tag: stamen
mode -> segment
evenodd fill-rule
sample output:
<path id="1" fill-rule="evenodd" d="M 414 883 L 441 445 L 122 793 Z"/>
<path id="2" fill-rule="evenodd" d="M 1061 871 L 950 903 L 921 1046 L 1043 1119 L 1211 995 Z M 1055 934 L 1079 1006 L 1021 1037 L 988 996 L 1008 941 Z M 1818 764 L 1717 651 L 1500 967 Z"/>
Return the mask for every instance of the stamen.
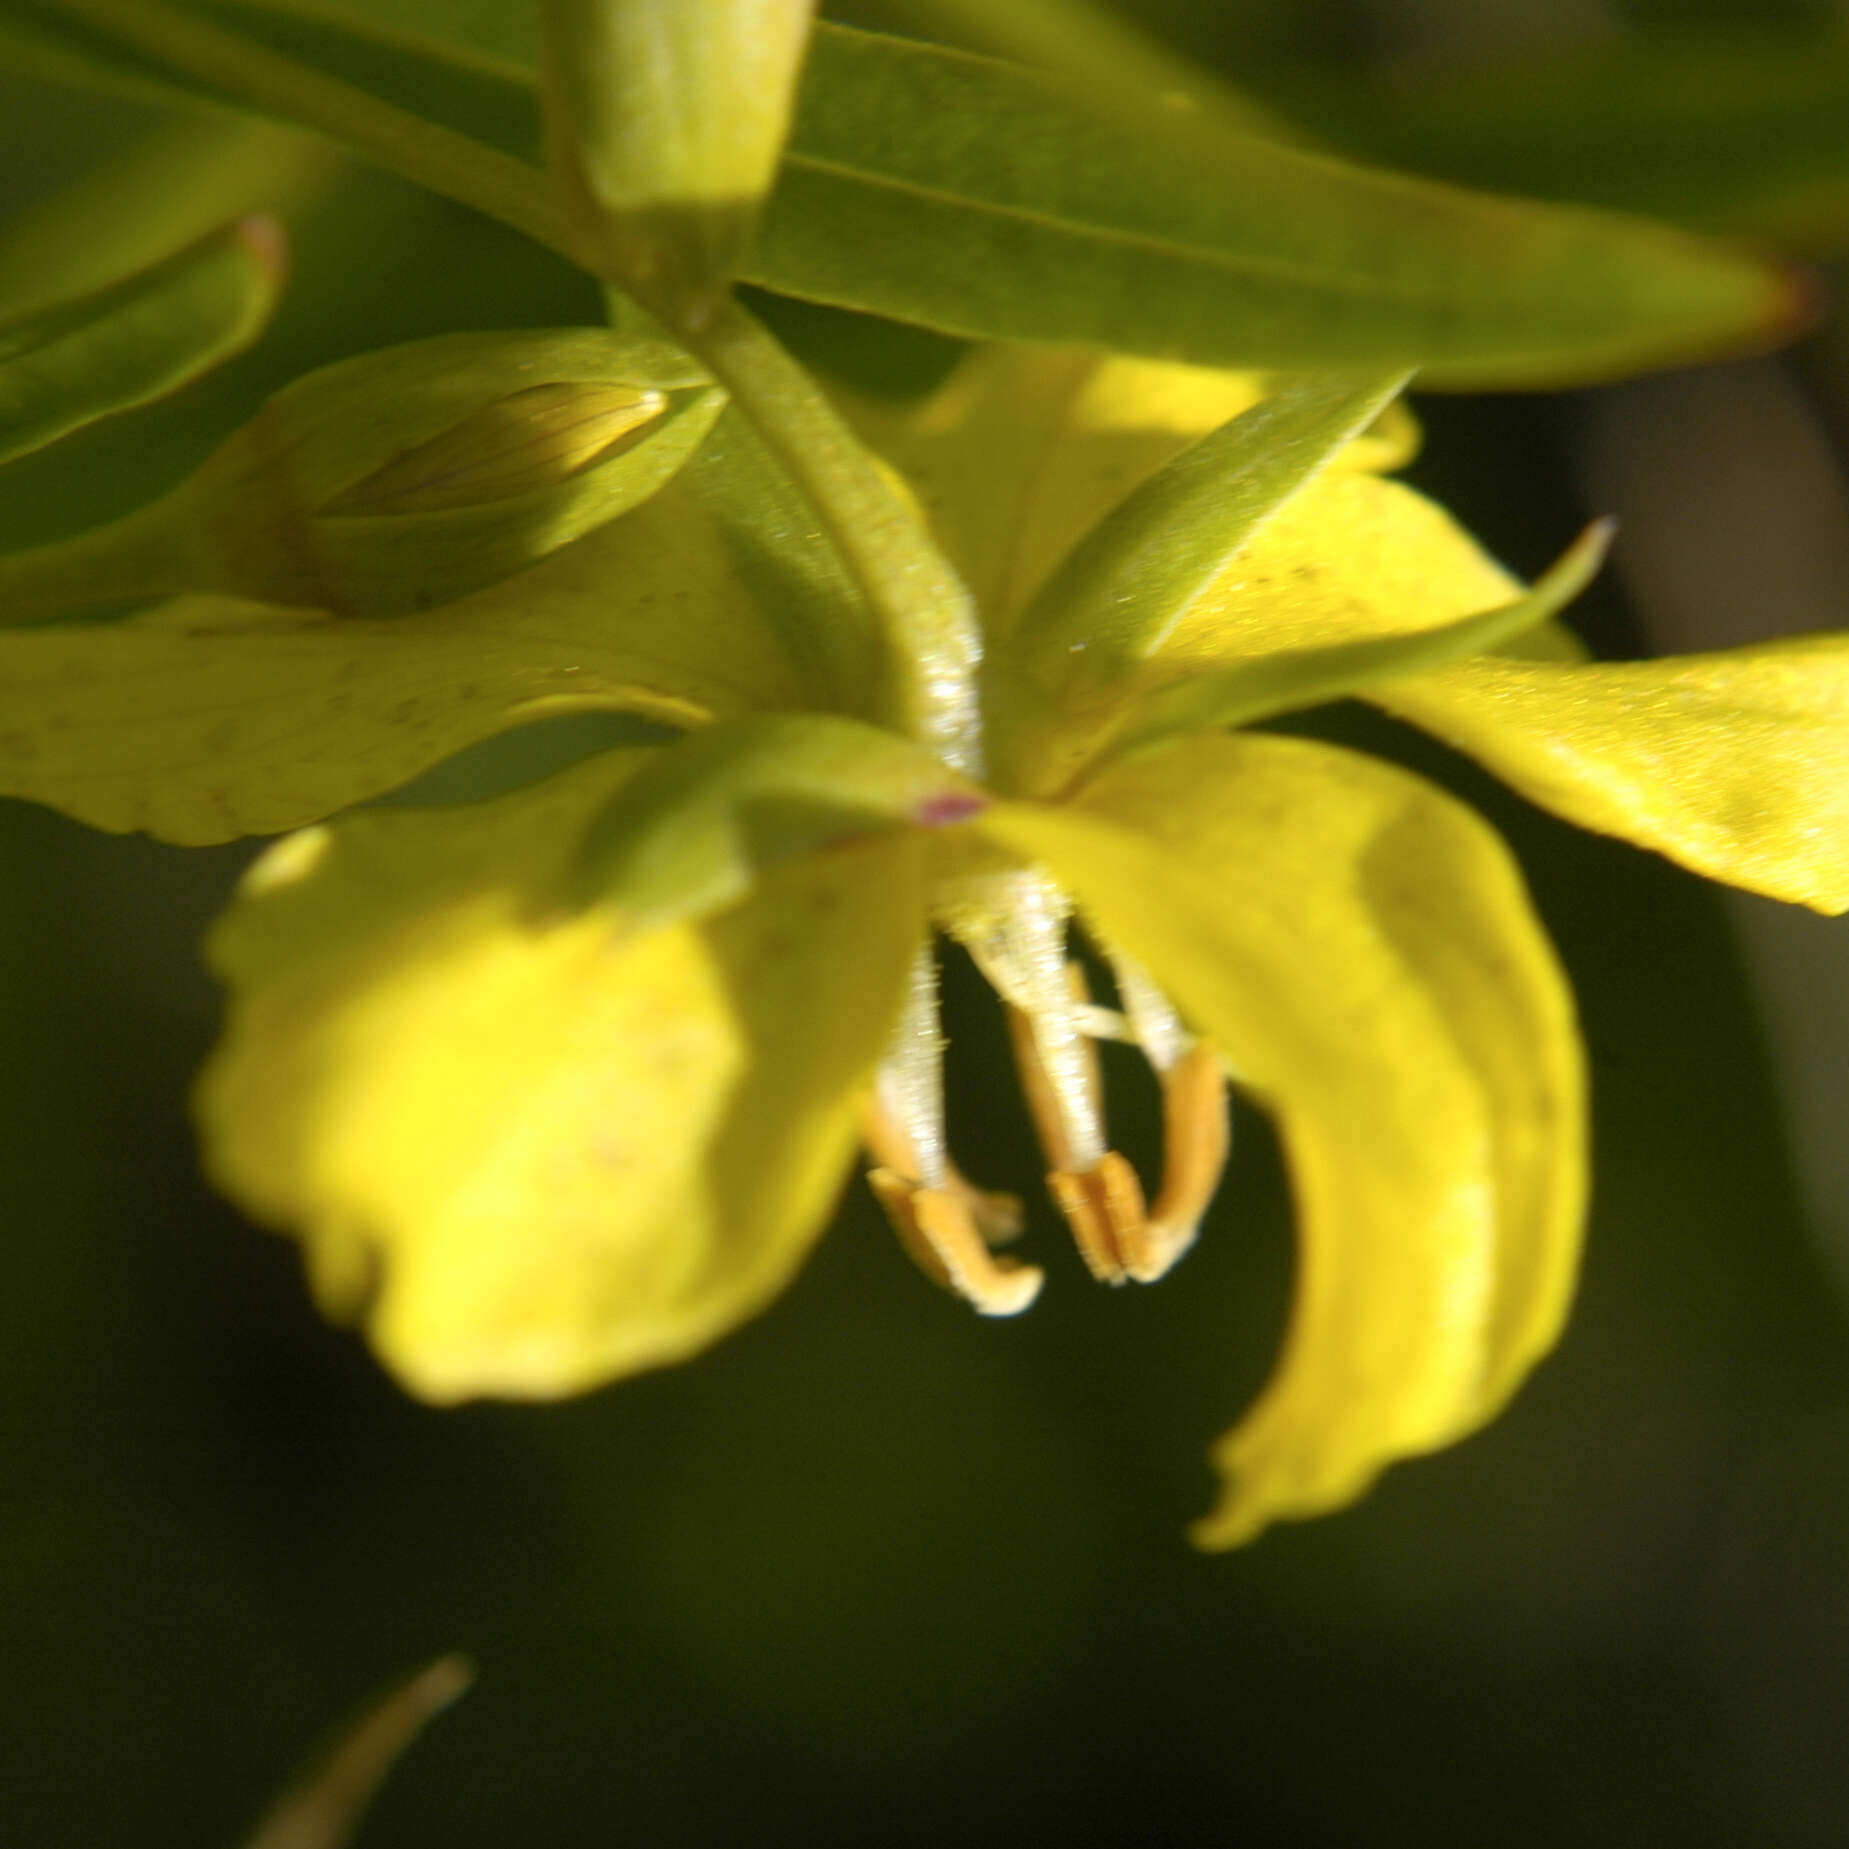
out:
<path id="1" fill-rule="evenodd" d="M 1088 1165 L 1077 1160 L 1028 1020 L 1012 1007 L 1008 1015 L 1023 1091 L 1050 1167 L 1048 1187 L 1092 1275 L 1107 1283 L 1152 1282 L 1166 1273 L 1190 1248 L 1225 1165 L 1230 1144 L 1224 1071 L 1214 1050 L 1195 1042 L 1162 992 L 1135 964 L 1113 957 L 1129 1021 L 1162 1083 L 1164 1110 L 1164 1165 L 1161 1189 L 1151 1210 L 1130 1164 L 1113 1150 Z M 1101 1109 L 1095 1050 L 1090 1048 L 1089 1104 L 1095 1118 Z M 1082 970 L 1071 963 L 1067 979 L 1077 1001 L 1087 1006 Z"/>
<path id="2" fill-rule="evenodd" d="M 1139 1180 L 1129 1162 L 1117 1151 L 1108 1151 L 1095 1165 L 1083 1171 L 1056 1169 L 1046 1177 L 1050 1194 L 1069 1227 L 1082 1258 L 1096 1279 L 1116 1286 L 1139 1274 L 1135 1267 L 1142 1256 L 1146 1231 L 1144 1194 Z"/>
<path id="3" fill-rule="evenodd" d="M 1090 1168 L 1102 1157 L 1106 1147 L 1099 1112 L 1095 1052 L 1083 1017 L 1089 1004 L 1081 988 L 1075 995 L 1065 949 L 1069 904 L 1061 890 L 1032 872 L 1013 872 L 999 878 L 993 905 L 979 928 L 964 927 L 958 934 L 991 984 L 1029 1023 L 1035 1057 L 1018 1063 L 1037 1072 L 1028 1085 L 1043 1143 L 1056 1167 Z M 1062 1163 L 1052 1156 L 1055 1145 L 1070 1159 Z M 1038 1103 L 1031 1094 L 1036 1088 L 1044 1093 Z"/>
<path id="4" fill-rule="evenodd" d="M 1052 1169 L 1074 1169 L 1084 1166 L 1072 1130 L 1075 1114 L 1070 1091 L 1063 1095 L 1056 1086 L 1044 1058 L 1042 1033 L 1037 1032 L 1033 1016 L 1009 1002 L 1006 1017 L 1020 1087 L 1043 1152 Z M 1069 1074 L 1078 1081 L 1083 1113 L 1094 1125 L 1101 1123 L 1102 1083 L 1094 1040 L 1082 1031 Z M 1065 965 L 1065 981 L 1074 1019 L 1089 1011 L 1083 970 L 1076 962 Z"/>
<path id="5" fill-rule="evenodd" d="M 1047 1162 L 1048 1189 L 1092 1275 L 1111 1284 L 1154 1281 L 1190 1250 L 1226 1163 L 1230 1143 L 1226 1072 L 1217 1052 L 1195 1039 L 1156 984 L 1135 963 L 1107 950 L 1117 976 L 1122 1011 L 1092 1004 L 1081 967 L 1065 957 L 1069 900 L 1043 875 L 1018 868 L 974 872 L 941 897 L 938 924 L 962 942 L 1007 1005 L 1009 1031 L 1025 1099 Z M 907 1002 L 865 1116 L 865 1138 L 875 1164 L 868 1178 L 906 1249 L 927 1274 L 990 1315 L 1015 1314 L 1034 1299 L 1043 1281 L 1040 1269 L 997 1258 L 991 1248 L 1019 1232 L 1019 1201 L 975 1188 L 957 1171 L 946 1151 L 936 965 L 925 948 L 913 964 Z M 1163 1180 L 1152 1208 L 1130 1163 L 1105 1142 L 1096 1040 L 1107 1037 L 1137 1042 L 1161 1081 L 1164 1113 Z"/>
<path id="6" fill-rule="evenodd" d="M 862 1118 L 863 1137 L 877 1165 L 867 1178 L 906 1250 L 930 1278 L 968 1299 L 983 1314 L 1008 1315 L 1023 1310 L 1039 1291 L 1041 1271 L 992 1257 L 988 1245 L 1017 1237 L 1023 1220 L 1016 1197 L 980 1190 L 968 1182 L 949 1159 L 945 1140 L 942 1070 L 943 1041 L 938 1018 L 936 962 L 927 943 L 914 958 L 904 1007 Z"/>
<path id="7" fill-rule="evenodd" d="M 943 1041 L 938 1004 L 938 965 L 928 936 L 915 951 L 909 972 L 906 999 L 876 1081 L 879 1112 L 903 1144 L 904 1156 L 875 1155 L 929 1187 L 942 1186 L 948 1170 L 943 1097 Z"/>
<path id="8" fill-rule="evenodd" d="M 1210 1045 L 1197 1042 L 1162 1075 L 1164 1114 L 1164 1163 L 1162 1184 L 1148 1218 L 1143 1253 L 1125 1269 L 1139 1282 L 1152 1282 L 1172 1267 L 1193 1245 L 1200 1220 L 1216 1191 L 1230 1151 L 1230 1130 L 1226 1078 L 1221 1059 Z"/>
<path id="9" fill-rule="evenodd" d="M 947 1188 L 923 1188 L 883 1166 L 868 1172 L 868 1180 L 906 1250 L 932 1279 L 965 1298 L 982 1314 L 996 1316 L 1014 1315 L 1028 1307 L 1038 1294 L 1044 1275 L 1040 1268 L 993 1256 L 979 1231 L 966 1199 Z"/>
<path id="10" fill-rule="evenodd" d="M 1115 950 L 1106 950 L 1134 1038 L 1158 1074 L 1166 1074 L 1194 1042 L 1165 995 L 1139 965 Z"/>
<path id="11" fill-rule="evenodd" d="M 1023 1226 L 1023 1211 L 1017 1195 L 983 1190 L 968 1181 L 954 1163 L 946 1159 L 936 1187 L 958 1201 L 987 1245 L 1007 1244 L 1020 1236 Z M 888 1111 L 876 1099 L 863 1108 L 861 1126 L 863 1141 L 876 1166 L 900 1178 L 909 1178 L 913 1187 L 924 1185 L 918 1178 L 919 1166 L 912 1143 Z"/>

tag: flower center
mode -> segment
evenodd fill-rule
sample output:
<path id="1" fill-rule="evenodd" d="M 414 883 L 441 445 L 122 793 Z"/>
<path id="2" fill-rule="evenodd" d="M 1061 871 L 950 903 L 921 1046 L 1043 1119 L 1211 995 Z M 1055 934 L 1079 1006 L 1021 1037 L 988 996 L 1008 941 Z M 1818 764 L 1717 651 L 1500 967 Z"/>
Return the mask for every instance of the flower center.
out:
<path id="1" fill-rule="evenodd" d="M 935 922 L 964 946 L 1005 1004 L 1022 1089 L 1048 1166 L 1047 1186 L 1092 1274 L 1104 1282 L 1154 1281 L 1187 1252 L 1223 1169 L 1229 1147 L 1226 1081 L 1218 1054 L 1190 1034 L 1165 996 L 1137 965 L 1108 949 L 1122 1009 L 1095 1006 L 1066 945 L 1071 906 L 1063 890 L 1030 868 L 959 872 L 940 889 Z M 928 1274 L 988 1315 L 1014 1314 L 1028 1306 L 1044 1281 L 1040 1269 L 995 1253 L 1022 1228 L 1019 1201 L 974 1187 L 957 1169 L 947 1150 L 936 962 L 927 944 L 913 962 L 907 1000 L 866 1112 L 863 1130 L 874 1164 L 868 1179 L 906 1248 Z M 1107 1145 L 1096 1041 L 1108 1038 L 1138 1044 L 1158 1076 L 1164 1103 L 1164 1175 L 1152 1205 L 1128 1160 Z"/>

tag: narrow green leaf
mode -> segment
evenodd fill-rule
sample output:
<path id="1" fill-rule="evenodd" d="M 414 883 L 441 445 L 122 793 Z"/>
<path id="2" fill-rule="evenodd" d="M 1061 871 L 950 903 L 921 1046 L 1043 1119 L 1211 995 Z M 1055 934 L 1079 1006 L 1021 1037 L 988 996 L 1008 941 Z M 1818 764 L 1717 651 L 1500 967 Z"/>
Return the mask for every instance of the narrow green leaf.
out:
<path id="1" fill-rule="evenodd" d="M 44 447 L 89 423 L 171 393 L 256 340 L 280 294 L 284 268 L 282 233 L 272 219 L 245 218 L 143 272 L 79 301 L 57 305 L 0 329 L 0 463 Z"/>
<path id="2" fill-rule="evenodd" d="M 1770 344 L 1793 333 L 1813 306 L 1805 283 L 1750 253 L 1623 217 L 1480 195 L 1230 136 L 1228 159 L 1208 164 L 1096 114 L 1055 80 L 1017 66 L 827 25 L 817 29 L 788 157 L 745 276 L 775 290 L 972 336 L 1070 343 L 1212 364 L 1379 370 L 1414 366 L 1451 385 L 1579 382 Z M 415 101 L 369 128 L 344 92 L 320 105 L 291 102 L 267 68 L 250 101 L 341 135 L 367 156 L 557 244 L 561 239 L 542 177 L 523 160 L 416 115 Z M 317 5 L 326 71 L 341 59 L 358 89 L 380 38 L 344 10 Z M 237 86 L 217 58 L 189 61 L 141 25 L 137 68 L 193 83 L 222 99 Z M 223 12 L 259 48 L 274 16 L 244 4 Z M 117 0 L 61 0 L 66 7 L 115 17 L 117 38 L 130 31 Z M 394 26 L 390 41 L 400 58 L 416 35 Z M 0 21 L 15 15 L 23 0 L 0 0 Z"/>
<path id="3" fill-rule="evenodd" d="M 1226 127 L 1283 141 L 1294 138 L 1290 125 L 1203 67 L 1169 51 L 1095 0 L 1011 0 L 997 7 L 992 0 L 899 0 L 899 9 L 954 42 L 1066 75 L 1104 112 L 1136 112 L 1151 102 L 1159 103 L 1174 134 L 1210 138 Z"/>
<path id="4" fill-rule="evenodd" d="M 1806 312 L 1803 288 L 1753 256 L 1636 221 L 1462 192 L 1250 140 L 1213 168 L 1090 112 L 1054 81 L 1020 68 L 861 33 L 818 35 L 785 177 L 764 228 L 755 278 L 771 287 L 976 336 L 1061 341 L 1205 363 L 1293 368 L 1420 368 L 1451 383 L 1536 383 L 1598 378 L 1779 338 Z"/>

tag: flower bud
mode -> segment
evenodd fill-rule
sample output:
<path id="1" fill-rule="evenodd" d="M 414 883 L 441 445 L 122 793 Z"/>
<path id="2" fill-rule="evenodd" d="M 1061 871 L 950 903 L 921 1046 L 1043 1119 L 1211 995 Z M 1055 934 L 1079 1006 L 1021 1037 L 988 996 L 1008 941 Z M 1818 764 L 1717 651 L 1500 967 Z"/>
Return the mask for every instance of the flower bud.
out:
<path id="1" fill-rule="evenodd" d="M 814 9 L 813 0 L 545 0 L 544 90 L 548 144 L 563 221 L 575 256 L 594 272 L 617 283 L 671 326 L 695 330 L 711 316 L 735 274 L 784 150 Z"/>
<path id="2" fill-rule="evenodd" d="M 192 532 L 190 587 L 370 617 L 444 603 L 522 569 L 654 494 L 693 453 L 723 406 L 723 397 L 675 348 L 631 336 L 584 331 L 450 335 L 361 356 L 311 373 L 279 393 L 171 498 Z"/>

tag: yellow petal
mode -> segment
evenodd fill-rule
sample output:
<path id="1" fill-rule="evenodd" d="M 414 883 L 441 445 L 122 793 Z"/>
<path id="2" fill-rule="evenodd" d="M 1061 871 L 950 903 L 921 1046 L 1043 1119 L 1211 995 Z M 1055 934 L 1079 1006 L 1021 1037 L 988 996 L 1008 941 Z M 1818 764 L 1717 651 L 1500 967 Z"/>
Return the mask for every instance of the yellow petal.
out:
<path id="1" fill-rule="evenodd" d="M 1130 491 L 1196 440 L 1257 402 L 1265 394 L 1261 375 L 1059 350 L 990 345 L 971 354 L 939 393 L 916 410 L 898 414 L 863 403 L 850 408 L 868 439 L 914 486 L 940 537 L 971 587 L 991 636 L 1000 637 L 1071 546 Z M 1340 467 L 1369 469 L 1397 466 L 1415 446 L 1411 417 L 1396 409 L 1343 452 Z"/>
<path id="2" fill-rule="evenodd" d="M 641 506 L 515 577 L 428 612 L 367 621 L 208 596 L 186 596 L 122 623 L 0 632 L 0 792 L 52 805 L 94 826 L 192 845 L 291 828 L 398 785 L 458 749 L 528 720 L 576 710 L 625 710 L 680 723 L 808 702 L 717 517 L 684 477 Z"/>
<path id="3" fill-rule="evenodd" d="M 1294 1182 L 1301 1252 L 1295 1305 L 1278 1369 L 1253 1410 L 1214 1450 L 1227 1484 L 1220 1505 L 1195 1531 L 1203 1546 L 1233 1546 L 1275 1519 L 1309 1516 L 1346 1504 L 1393 1460 L 1448 1444 L 1487 1421 L 1557 1334 L 1570 1294 L 1579 1243 L 1585 1168 L 1581 1064 L 1569 993 L 1506 850 L 1480 819 L 1422 781 L 1372 760 L 1303 741 L 1251 735 L 1182 737 L 1122 759 L 1064 809 L 1000 805 L 975 825 L 1050 867 L 1105 938 L 1141 963 L 1277 1119 Z"/>
<path id="4" fill-rule="evenodd" d="M 1570 665 L 1482 658 L 1392 686 L 1378 702 L 1473 756 L 1532 800 L 1584 827 L 1645 845 L 1709 877 L 1829 913 L 1849 911 L 1849 635 L 1830 634 L 1717 653 L 1635 663 Z"/>
<path id="5" fill-rule="evenodd" d="M 439 1402 L 473 1395 L 552 1396 L 678 1358 L 709 1343 L 762 1305 L 799 1264 L 827 1216 L 852 1146 L 857 1096 L 889 1033 L 923 915 L 916 847 L 892 833 L 781 862 L 735 907 L 652 931 L 623 932 L 609 907 L 565 909 L 582 829 L 648 753 L 614 753 L 495 803 L 443 811 L 379 811 L 288 838 L 260 860 L 210 944 L 214 964 L 234 990 L 228 1032 L 202 1079 L 197 1101 L 214 1177 L 258 1217 L 301 1234 L 321 1299 L 335 1314 L 361 1314 L 381 1356 L 410 1389 Z"/>
<path id="6" fill-rule="evenodd" d="M 1404 485 L 1355 471 L 1329 471 L 1315 479 L 1279 509 L 1175 629 L 1147 669 L 1145 687 L 1284 651 L 1419 633 L 1517 600 L 1526 588 L 1494 562 L 1443 509 Z"/>

